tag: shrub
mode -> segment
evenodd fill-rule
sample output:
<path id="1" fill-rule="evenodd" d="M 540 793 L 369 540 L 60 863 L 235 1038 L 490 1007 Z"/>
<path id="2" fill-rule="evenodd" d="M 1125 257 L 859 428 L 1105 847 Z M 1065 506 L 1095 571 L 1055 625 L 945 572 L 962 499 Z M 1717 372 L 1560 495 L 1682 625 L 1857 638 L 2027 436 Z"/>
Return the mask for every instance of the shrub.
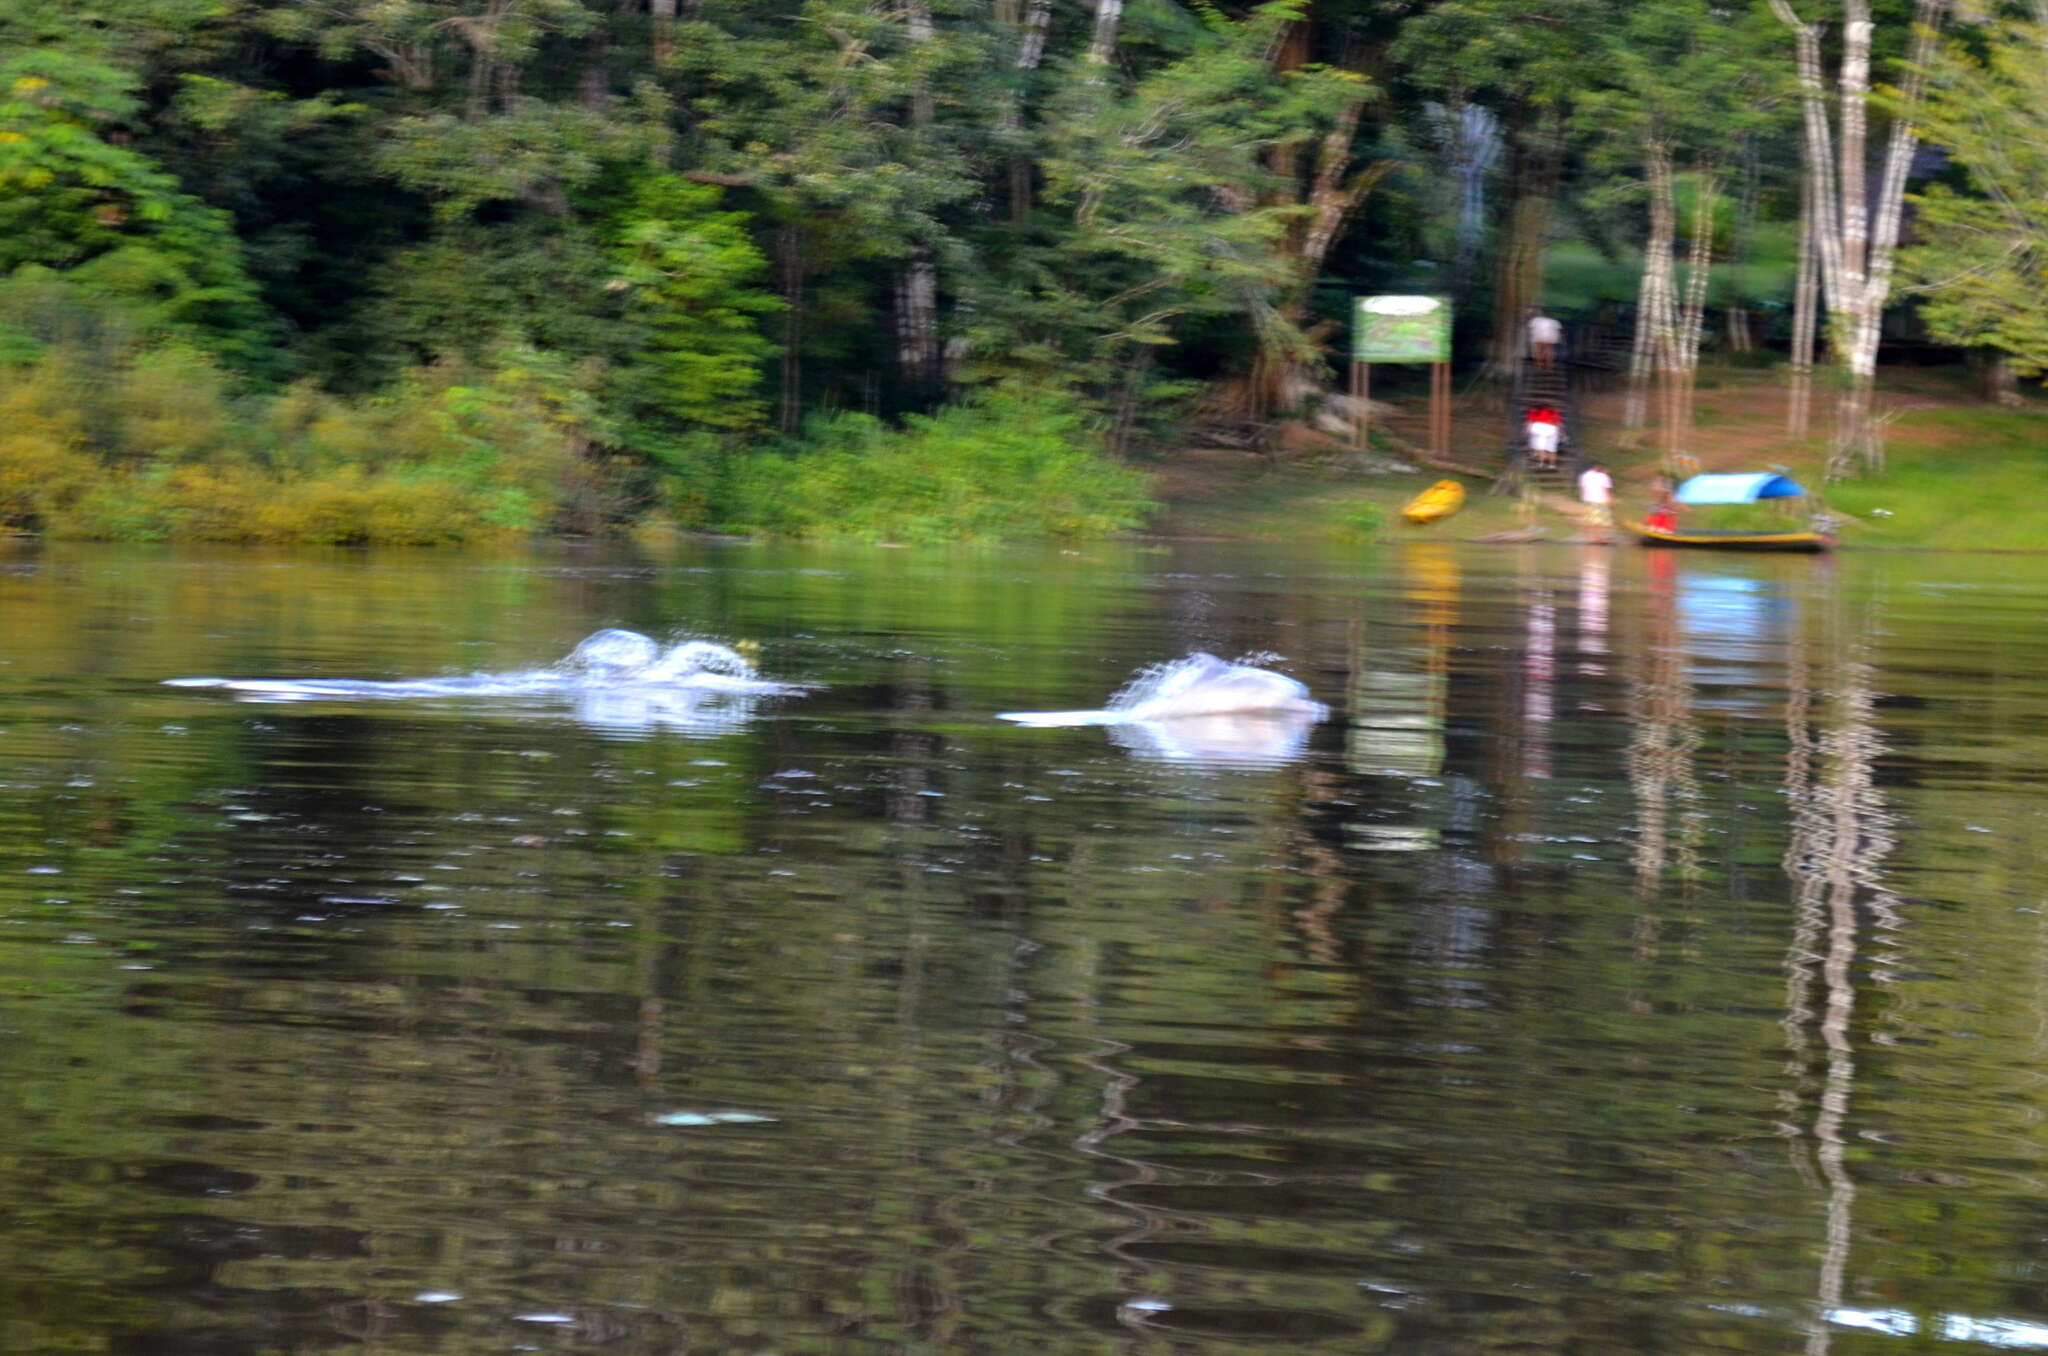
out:
<path id="1" fill-rule="evenodd" d="M 636 483 L 645 471 L 633 463 L 595 454 L 595 375 L 527 353 L 513 353 L 488 372 L 444 367 L 415 371 L 384 394 L 347 401 L 302 384 L 270 397 L 239 396 L 216 363 L 179 341 L 150 344 L 118 326 L 97 331 L 92 346 L 61 336 L 11 364 L 0 360 L 0 524 L 75 538 L 326 543 L 444 544 L 501 539 L 556 526 L 588 531 L 622 521 L 645 495 Z"/>
<path id="2" fill-rule="evenodd" d="M 1371 538 L 1379 536 L 1385 530 L 1387 515 L 1385 508 L 1374 501 L 1361 499 L 1341 502 L 1331 510 L 1331 516 L 1342 528 L 1360 537 Z"/>
<path id="3" fill-rule="evenodd" d="M 845 413 L 814 421 L 806 430 L 806 447 L 794 453 L 758 452 L 731 456 L 711 524 L 730 530 L 786 535 L 924 542 L 1097 535 L 1138 526 L 1150 508 L 1147 477 L 1102 455 L 1099 429 L 1068 396 L 1048 388 L 996 387 L 927 416 L 910 416 L 899 430 L 865 414 Z"/>

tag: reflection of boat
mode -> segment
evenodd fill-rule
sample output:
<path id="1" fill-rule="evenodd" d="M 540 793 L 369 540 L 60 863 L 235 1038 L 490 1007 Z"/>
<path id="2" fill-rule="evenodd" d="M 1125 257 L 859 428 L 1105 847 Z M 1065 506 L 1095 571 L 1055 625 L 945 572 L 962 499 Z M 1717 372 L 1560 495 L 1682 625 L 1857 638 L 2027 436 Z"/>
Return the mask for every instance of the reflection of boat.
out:
<path id="1" fill-rule="evenodd" d="M 1808 552 L 1827 551 L 1836 544 L 1833 536 L 1810 530 L 1777 532 L 1690 530 L 1677 531 L 1654 528 L 1638 522 L 1631 522 L 1624 525 L 1645 546 Z"/>
<path id="2" fill-rule="evenodd" d="M 1449 478 L 1437 482 L 1410 501 L 1402 510 L 1403 517 L 1415 524 L 1432 522 L 1453 514 L 1463 506 L 1466 492 L 1461 482 Z"/>

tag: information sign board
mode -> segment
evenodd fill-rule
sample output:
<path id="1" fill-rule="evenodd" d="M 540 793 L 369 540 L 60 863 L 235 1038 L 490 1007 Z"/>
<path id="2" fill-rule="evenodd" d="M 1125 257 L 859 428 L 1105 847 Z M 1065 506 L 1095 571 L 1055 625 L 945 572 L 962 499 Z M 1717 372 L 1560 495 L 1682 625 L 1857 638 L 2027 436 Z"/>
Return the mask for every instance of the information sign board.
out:
<path id="1" fill-rule="evenodd" d="M 1357 300 L 1353 329 L 1353 361 L 1368 363 L 1439 363 L 1451 361 L 1451 308 L 1446 298 L 1427 296 L 1360 296 Z"/>

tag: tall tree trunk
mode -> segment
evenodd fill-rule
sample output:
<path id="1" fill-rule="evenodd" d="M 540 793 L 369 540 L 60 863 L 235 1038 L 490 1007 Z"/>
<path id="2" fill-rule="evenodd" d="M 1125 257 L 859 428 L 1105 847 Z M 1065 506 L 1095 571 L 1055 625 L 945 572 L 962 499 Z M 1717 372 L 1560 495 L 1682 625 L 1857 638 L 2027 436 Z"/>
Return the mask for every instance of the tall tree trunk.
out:
<path id="1" fill-rule="evenodd" d="M 648 0 L 651 32 L 651 54 L 657 67 L 664 65 L 673 55 L 675 49 L 674 32 L 678 18 L 678 0 Z"/>
<path id="2" fill-rule="evenodd" d="M 1021 140 L 1027 83 L 1042 61 L 1048 38 L 1051 13 L 1051 0 L 1029 0 L 1022 15 L 1014 68 L 1017 73 L 1018 84 L 1005 109 L 999 131 L 1000 140 L 1009 144 Z M 1021 221 L 1031 213 L 1033 204 L 1034 168 L 1031 159 L 1023 154 L 1012 154 L 1008 166 L 1010 213 L 1013 220 Z M 1002 0 L 1014 15 L 1016 0 Z"/>
<path id="3" fill-rule="evenodd" d="M 1756 347 L 1749 304 L 1751 300 L 1749 269 L 1758 214 L 1762 175 L 1761 159 L 1755 138 L 1745 139 L 1742 155 L 1742 181 L 1729 257 L 1730 302 L 1726 310 L 1726 337 L 1731 353 L 1750 354 Z"/>
<path id="4" fill-rule="evenodd" d="M 1678 327 L 1677 377 L 1670 450 L 1667 460 L 1673 467 L 1688 450 L 1694 417 L 1694 405 L 1699 357 L 1705 333 L 1705 316 L 1713 259 L 1714 224 L 1719 196 L 1719 172 L 1703 166 L 1695 170 L 1695 202 L 1688 252 L 1686 289 Z"/>
<path id="5" fill-rule="evenodd" d="M 1536 126 L 1525 128 L 1510 138 L 1509 180 L 1512 200 L 1496 263 L 1493 346 L 1489 361 L 1490 372 L 1497 377 L 1512 373 L 1523 349 L 1528 312 L 1541 299 L 1549 233 L 1560 167 L 1561 142 L 1554 119 L 1547 116 Z"/>
<path id="6" fill-rule="evenodd" d="M 1099 68 L 1106 67 L 1114 58 L 1124 0 L 1096 0 L 1094 25 L 1091 43 L 1086 60 L 1093 66 Z M 1090 80 L 1100 80 L 1100 75 L 1093 75 Z"/>
<path id="7" fill-rule="evenodd" d="M 1485 222 L 1486 179 L 1501 153 L 1499 122 L 1482 106 L 1458 101 L 1448 106 L 1445 116 L 1451 175 L 1457 186 L 1457 251 L 1452 287 L 1461 294 L 1469 287 Z"/>
<path id="8" fill-rule="evenodd" d="M 941 376 L 938 330 L 937 267 L 929 249 L 920 241 L 897 278 L 895 295 L 899 367 L 907 387 L 920 399 L 929 398 L 935 391 Z M 905 19 L 907 37 L 914 46 L 931 41 L 935 29 L 928 0 L 906 0 Z M 919 136 L 927 135 L 936 115 L 930 87 L 920 81 L 911 96 L 910 126 Z"/>
<path id="9" fill-rule="evenodd" d="M 1811 406 L 1819 310 L 1820 269 L 1817 258 L 1815 202 L 1818 191 L 1811 170 L 1802 175 L 1789 374 L 1788 434 L 1804 439 L 1811 431 Z"/>
<path id="10" fill-rule="evenodd" d="M 1362 90 L 1338 112 L 1333 126 L 1318 140 L 1313 173 L 1305 187 L 1290 183 L 1289 190 L 1306 210 L 1281 240 L 1292 282 L 1274 304 L 1254 309 L 1259 345 L 1249 392 L 1250 413 L 1263 416 L 1286 406 L 1306 369 L 1314 366 L 1316 341 L 1308 335 L 1309 309 L 1315 281 L 1344 227 L 1370 190 L 1395 167 L 1392 161 L 1378 161 L 1356 170 L 1353 143 L 1366 98 Z"/>
<path id="11" fill-rule="evenodd" d="M 908 0 L 905 9 L 905 24 L 907 37 L 913 46 L 920 46 L 930 41 L 934 35 L 934 26 L 928 0 Z M 911 124 L 918 128 L 929 127 L 934 120 L 935 112 L 932 94 L 927 84 L 921 79 L 912 93 Z"/>
<path id="12" fill-rule="evenodd" d="M 1623 418 L 1625 429 L 1641 429 L 1647 421 L 1649 394 L 1660 373 L 1665 352 L 1673 269 L 1675 210 L 1668 148 L 1654 141 L 1645 146 L 1644 173 L 1649 192 L 1648 217 Z"/>
<path id="13" fill-rule="evenodd" d="M 1142 346 L 1126 346 L 1139 349 L 1124 359 L 1107 440 L 1108 450 L 1112 456 L 1122 457 L 1128 448 L 1133 433 L 1141 394 L 1150 377 L 1153 361 L 1151 350 Z"/>
<path id="14" fill-rule="evenodd" d="M 1881 466 L 1882 445 L 1873 409 L 1876 360 L 1902 219 L 1904 192 L 1917 137 L 1909 118 L 1893 117 L 1876 197 L 1869 193 L 1868 124 L 1873 27 L 1868 0 L 1844 0 L 1843 52 L 1836 85 L 1838 123 L 1831 128 L 1818 26 L 1801 21 L 1788 0 L 1768 0 L 1775 16 L 1793 30 L 1809 174 L 1816 186 L 1814 219 L 1820 266 L 1835 348 L 1846 370 L 1828 471 L 1829 479 Z M 1916 0 L 1903 92 L 1908 110 L 1918 101 L 1927 63 L 1950 0 Z"/>
<path id="15" fill-rule="evenodd" d="M 1657 286 L 1655 263 L 1647 247 L 1647 238 L 1636 305 L 1622 421 L 1625 430 L 1640 430 L 1647 421 L 1648 394 L 1654 372 L 1653 342 L 1654 330 L 1653 317 Z"/>
<path id="16" fill-rule="evenodd" d="M 1986 401 L 2007 408 L 2018 408 L 2025 404 L 2018 387 L 2018 379 L 2010 353 L 1980 351 L 1975 355 L 1979 369 L 1981 394 Z"/>
<path id="17" fill-rule="evenodd" d="M 1631 359 L 1631 385 L 1623 416 L 1629 428 L 1641 428 L 1650 390 L 1654 384 L 1668 458 L 1674 412 L 1672 406 L 1679 344 L 1675 278 L 1676 193 L 1674 172 L 1668 145 L 1654 139 L 1644 146 L 1644 171 L 1649 190 L 1649 219 Z"/>
<path id="18" fill-rule="evenodd" d="M 786 225 L 776 235 L 776 264 L 781 293 L 784 304 L 780 383 L 777 428 L 785 434 L 795 432 L 800 420 L 802 397 L 802 377 L 801 356 L 805 316 L 805 254 L 802 228 L 795 225 Z"/>
<path id="19" fill-rule="evenodd" d="M 1312 46 L 1312 28 L 1309 20 L 1297 19 L 1285 24 L 1273 49 L 1271 68 L 1282 76 L 1299 71 L 1308 64 Z M 1291 140 L 1280 140 L 1268 149 L 1268 166 L 1278 182 L 1291 186 L 1298 172 L 1297 158 L 1298 144 Z"/>
<path id="20" fill-rule="evenodd" d="M 899 367 L 906 385 L 920 399 L 932 396 L 941 378 L 938 335 L 936 266 L 922 245 L 897 276 L 895 301 Z"/>

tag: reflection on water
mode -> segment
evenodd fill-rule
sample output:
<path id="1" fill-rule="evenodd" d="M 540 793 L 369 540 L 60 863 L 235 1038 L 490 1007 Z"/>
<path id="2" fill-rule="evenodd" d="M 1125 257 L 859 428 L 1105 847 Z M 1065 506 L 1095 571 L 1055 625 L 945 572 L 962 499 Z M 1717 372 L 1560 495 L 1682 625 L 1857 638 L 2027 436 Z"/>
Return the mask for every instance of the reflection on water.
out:
<path id="1" fill-rule="evenodd" d="M 1911 1336 L 1923 1331 L 1944 1341 L 1978 1344 L 1995 1348 L 2022 1349 L 2048 1349 L 2048 1325 L 2002 1318 L 1979 1318 L 1957 1314 L 1923 1316 L 1900 1310 L 1864 1310 L 1841 1308 L 1827 1311 L 1827 1320 L 1842 1327 L 1875 1331 L 1891 1336 Z"/>
<path id="2" fill-rule="evenodd" d="M 2048 637 L 2034 561 L 1926 557 L 1746 560 L 1568 547 L 1391 546 L 1363 557 L 1259 547 L 1101 545 L 1072 556 L 695 547 L 674 558 L 187 555 L 17 546 L 0 563 L 0 1052 L 0 1351 L 813 1352 L 1831 1352 L 2048 1346 L 2041 1069 L 2048 1063 L 2048 908 L 2037 875 L 2048 757 Z M 1162 653 L 1268 654 L 1333 715 L 1224 712 L 1074 729 L 1016 729 L 995 712 L 1084 710 Z M 631 680 L 678 651 L 621 640 L 574 664 L 529 667 L 602 630 L 747 638 L 804 699 Z M 328 674 L 536 675 L 546 690 L 369 692 Z M 303 675 L 297 700 L 247 703 L 161 684 L 187 673 Z M 737 654 L 699 670 L 759 683 Z"/>

